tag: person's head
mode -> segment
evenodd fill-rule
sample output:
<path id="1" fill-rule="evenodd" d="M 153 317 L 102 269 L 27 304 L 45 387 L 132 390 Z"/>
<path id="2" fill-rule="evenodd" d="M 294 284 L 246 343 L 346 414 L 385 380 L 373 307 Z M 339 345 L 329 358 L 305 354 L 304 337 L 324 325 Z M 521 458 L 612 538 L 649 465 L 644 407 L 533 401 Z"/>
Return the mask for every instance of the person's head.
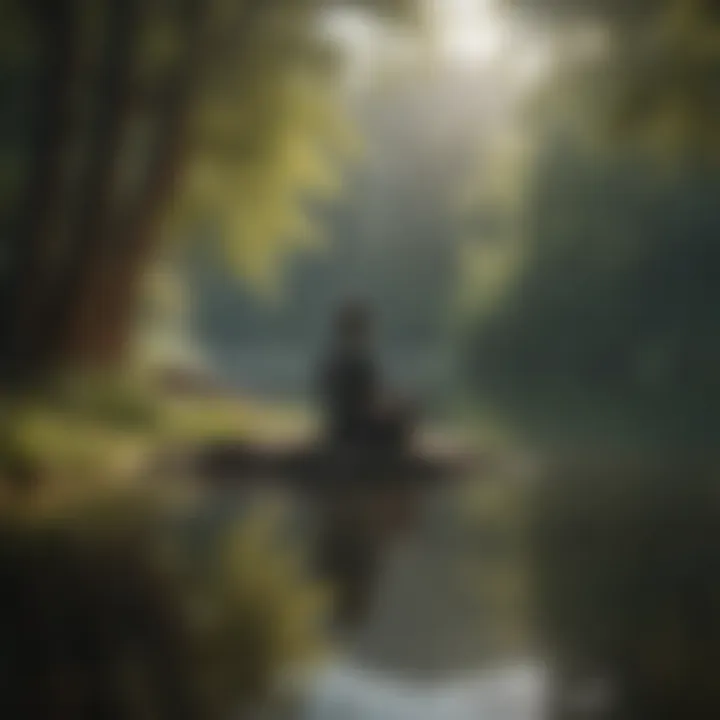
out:
<path id="1" fill-rule="evenodd" d="M 352 301 L 344 304 L 336 314 L 334 326 L 334 337 L 337 343 L 343 346 L 358 347 L 367 345 L 371 339 L 373 322 L 371 313 L 367 306 L 357 301 Z"/>

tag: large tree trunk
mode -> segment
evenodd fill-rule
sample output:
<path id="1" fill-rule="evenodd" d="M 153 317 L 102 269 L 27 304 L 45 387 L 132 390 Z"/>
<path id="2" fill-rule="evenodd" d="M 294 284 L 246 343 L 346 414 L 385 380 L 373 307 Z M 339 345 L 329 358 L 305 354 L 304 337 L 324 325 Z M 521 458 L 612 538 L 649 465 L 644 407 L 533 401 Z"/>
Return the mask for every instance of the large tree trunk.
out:
<path id="1" fill-rule="evenodd" d="M 122 160 L 131 105 L 131 97 L 135 72 L 133 58 L 140 14 L 140 0 L 109 0 L 106 10 L 106 45 L 94 94 L 95 114 L 87 149 L 88 164 L 80 193 L 79 213 L 61 273 L 53 290 L 53 301 L 47 309 L 46 320 L 47 327 L 39 358 L 42 372 L 54 371 L 74 362 L 75 358 L 68 354 L 68 344 L 77 316 L 92 299 L 87 291 L 93 286 L 97 269 L 104 261 L 117 217 L 115 212 L 118 174 Z"/>
<path id="2" fill-rule="evenodd" d="M 36 112 L 39 121 L 37 131 L 31 139 L 34 145 L 28 182 L 24 192 L 25 197 L 17 232 L 11 241 L 10 264 L 0 292 L 0 379 L 5 386 L 16 384 L 32 374 L 37 337 L 45 330 L 40 315 L 58 254 L 63 212 L 66 157 L 76 109 L 74 97 L 82 56 L 79 28 L 78 9 L 74 0 L 39 0 L 32 7 L 41 44 L 41 82 Z"/>
<path id="3" fill-rule="evenodd" d="M 116 206 L 118 171 L 125 145 L 127 124 L 131 115 L 134 74 L 133 55 L 141 5 L 140 0 L 106 0 L 107 30 L 101 79 L 94 93 L 95 114 L 87 151 L 89 162 L 81 185 L 79 210 L 68 241 L 61 267 L 54 270 L 32 322 L 33 340 L 25 350 L 23 364 L 31 379 L 51 375 L 63 370 L 114 370 L 123 364 L 127 354 L 144 273 L 160 241 L 162 224 L 187 161 L 191 115 L 207 60 L 210 3 L 206 0 L 183 0 L 180 9 L 184 31 L 183 50 L 158 103 L 150 112 L 154 137 L 151 154 L 133 207 L 120 214 Z M 237 33 L 228 33 L 228 38 L 242 46 L 252 32 L 253 21 L 263 6 L 263 0 L 247 0 L 239 6 Z"/>
<path id="4" fill-rule="evenodd" d="M 155 123 L 154 152 L 148 164 L 146 181 L 139 193 L 137 206 L 126 224 L 120 225 L 120 231 L 87 287 L 84 300 L 78 305 L 67 338 L 64 357 L 67 363 L 106 370 L 120 367 L 126 359 L 135 323 L 136 312 L 143 285 L 144 273 L 151 263 L 162 237 L 162 226 L 180 181 L 191 149 L 190 128 L 193 108 L 196 101 L 208 53 L 215 49 L 208 47 L 209 3 L 205 0 L 186 0 L 184 7 L 185 50 L 169 83 L 169 93 L 162 104 Z M 241 45 L 250 37 L 265 0 L 245 0 L 238 15 L 238 27 L 229 29 L 228 40 Z"/>
<path id="5" fill-rule="evenodd" d="M 169 91 L 156 114 L 154 151 L 148 163 L 146 178 L 138 193 L 137 205 L 126 220 L 110 230 L 101 254 L 94 257 L 92 263 L 85 263 L 85 274 L 62 328 L 63 336 L 59 347 L 61 363 L 66 366 L 111 370 L 122 365 L 126 357 L 134 321 L 136 305 L 142 285 L 143 275 L 160 240 L 162 222 L 174 193 L 187 154 L 189 122 L 203 60 L 204 34 L 207 4 L 204 0 L 188 0 L 184 11 L 186 28 L 185 49 L 169 83 Z"/>

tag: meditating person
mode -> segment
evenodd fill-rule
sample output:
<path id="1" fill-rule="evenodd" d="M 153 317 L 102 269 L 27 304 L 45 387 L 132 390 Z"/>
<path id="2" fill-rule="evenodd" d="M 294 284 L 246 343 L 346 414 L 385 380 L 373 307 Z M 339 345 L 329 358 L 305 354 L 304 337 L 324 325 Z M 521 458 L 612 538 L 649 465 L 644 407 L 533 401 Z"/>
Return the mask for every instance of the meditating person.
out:
<path id="1" fill-rule="evenodd" d="M 330 348 L 322 369 L 322 393 L 327 427 L 326 434 L 331 446 L 359 448 L 372 451 L 401 452 L 409 446 L 415 423 L 414 413 L 408 403 L 388 395 L 383 388 L 379 370 L 373 351 L 373 324 L 371 315 L 366 307 L 358 303 L 348 303 L 339 312 L 335 320 Z"/>

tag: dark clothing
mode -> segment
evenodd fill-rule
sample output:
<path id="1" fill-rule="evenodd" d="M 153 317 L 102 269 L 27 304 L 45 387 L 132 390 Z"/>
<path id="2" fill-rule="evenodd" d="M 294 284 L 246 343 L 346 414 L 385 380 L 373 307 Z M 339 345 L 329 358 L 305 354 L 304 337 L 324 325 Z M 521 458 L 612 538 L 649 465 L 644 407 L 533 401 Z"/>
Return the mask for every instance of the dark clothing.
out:
<path id="1" fill-rule="evenodd" d="M 363 353 L 346 352 L 336 352 L 325 365 L 322 381 L 324 401 L 328 417 L 329 433 L 333 441 L 344 443 L 363 442 L 367 440 L 368 429 L 372 423 L 372 417 L 379 392 L 377 371 L 370 357 Z"/>
<path id="2" fill-rule="evenodd" d="M 397 403 L 391 407 L 384 397 L 377 368 L 369 353 L 362 351 L 337 350 L 330 358 L 323 369 L 322 385 L 328 436 L 333 445 L 360 447 L 373 450 L 390 451 L 402 450 L 408 445 L 413 424 L 413 419 L 408 408 Z"/>

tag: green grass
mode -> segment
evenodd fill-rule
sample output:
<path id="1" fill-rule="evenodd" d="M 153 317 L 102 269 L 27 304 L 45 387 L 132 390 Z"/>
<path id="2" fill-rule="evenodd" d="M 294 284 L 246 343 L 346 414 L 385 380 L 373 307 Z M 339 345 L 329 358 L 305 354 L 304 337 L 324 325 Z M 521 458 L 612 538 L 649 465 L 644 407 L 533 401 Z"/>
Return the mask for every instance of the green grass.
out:
<path id="1" fill-rule="evenodd" d="M 171 398 L 165 401 L 162 433 L 171 440 L 197 442 L 212 440 L 243 439 L 270 440 L 303 437 L 310 435 L 313 431 L 315 420 L 311 412 L 304 408 L 277 404 L 270 404 L 258 401 L 216 398 Z"/>
<path id="2" fill-rule="evenodd" d="M 0 504 L 14 488 L 27 489 L 43 484 L 43 501 L 64 501 L 65 497 L 89 492 L 92 486 L 130 485 L 147 480 L 147 470 L 156 456 L 166 448 L 191 447 L 214 441 L 287 441 L 307 437 L 313 433 L 314 421 L 311 413 L 304 409 L 235 398 L 171 396 L 141 377 L 120 378 L 86 377 L 59 383 L 50 390 L 21 401 L 7 402 L 0 410 L 0 479 L 9 482 L 0 482 Z"/>
<path id="3" fill-rule="evenodd" d="M 48 639 L 38 637 L 38 664 L 15 682 L 18 693 L 42 685 L 68 662 L 72 662 L 72 637 L 86 633 L 85 620 L 109 631 L 91 636 L 99 642 L 121 642 L 124 633 L 114 609 L 140 603 L 151 625 L 165 628 L 168 616 L 177 619 L 167 633 L 168 651 L 174 658 L 182 645 L 185 658 L 172 661 L 173 682 L 193 693 L 203 709 L 201 718 L 229 717 L 245 706 L 264 701 L 285 672 L 312 660 L 322 649 L 324 616 L 327 605 L 324 589 L 308 578 L 299 544 L 284 537 L 284 519 L 265 508 L 214 523 L 209 543 L 199 543 L 183 520 L 202 519 L 202 499 L 191 493 L 181 505 L 174 484 L 148 483 L 148 462 L 167 445 L 196 444 L 222 439 L 296 437 L 310 430 L 312 418 L 302 410 L 220 398 L 169 398 L 145 383 L 86 380 L 19 402 L 7 403 L 0 414 L 0 540 L 0 574 L 7 570 L 23 594 L 38 592 L 37 606 L 54 603 L 59 625 L 51 630 L 68 643 L 49 659 L 41 655 Z M 157 717 L 152 676 L 154 663 L 166 660 L 154 657 L 142 658 L 123 705 L 135 707 L 133 717 Z M 103 657 L 123 658 L 126 647 L 102 647 Z M 77 683 L 92 682 L 92 669 L 77 668 Z M 0 626 L 4 639 L 13 635 L 12 622 Z M 84 580 L 76 586 L 66 579 L 78 571 Z M 111 595 L 120 601 L 102 604 Z M 118 688 L 127 679 L 118 676 Z"/>

